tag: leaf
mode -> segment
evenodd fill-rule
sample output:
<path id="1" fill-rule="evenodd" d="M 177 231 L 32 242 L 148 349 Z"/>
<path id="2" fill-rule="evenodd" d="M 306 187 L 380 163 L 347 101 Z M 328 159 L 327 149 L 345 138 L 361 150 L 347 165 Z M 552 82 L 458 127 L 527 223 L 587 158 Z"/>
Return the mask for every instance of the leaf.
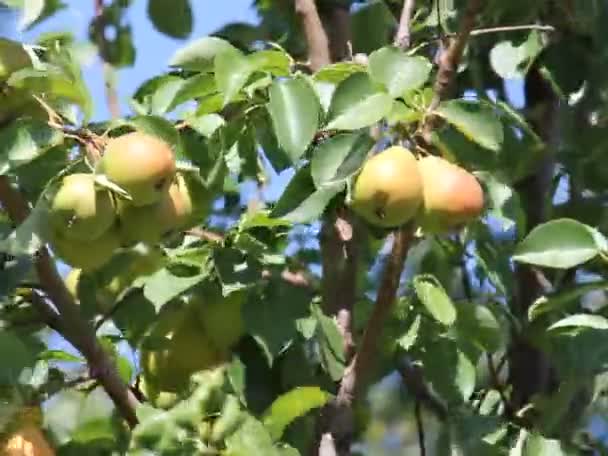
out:
<path id="1" fill-rule="evenodd" d="M 289 55 L 285 52 L 281 50 L 264 50 L 262 51 L 258 51 L 252 54 L 247 57 L 250 63 L 253 67 L 255 71 L 264 71 L 276 76 L 289 76 L 289 68 L 291 63 Z"/>
<path id="2" fill-rule="evenodd" d="M 45 6 L 46 0 L 23 0 L 22 13 L 21 17 L 19 21 L 19 28 L 22 32 L 32 25 L 41 16 L 44 10 Z"/>
<path id="3" fill-rule="evenodd" d="M 418 337 L 420 329 L 421 321 L 421 316 L 417 315 L 416 317 L 406 332 L 406 333 L 397 340 L 397 344 L 404 350 L 407 351 L 414 346 Z"/>
<path id="4" fill-rule="evenodd" d="M 341 192 L 344 188 L 345 184 L 342 182 L 335 184 L 328 185 L 320 189 L 316 190 L 310 173 L 310 166 L 307 165 L 299 170 L 289 183 L 271 213 L 272 218 L 277 218 L 294 223 L 308 223 L 320 217 L 328 204 L 334 196 Z"/>
<path id="5" fill-rule="evenodd" d="M 185 39 L 191 34 L 193 25 L 193 16 L 189 0 L 148 0 L 148 15 L 156 29 L 161 32 L 174 38 Z"/>
<path id="6" fill-rule="evenodd" d="M 232 456 L 249 456 L 254 455 L 275 456 L 279 456 L 278 451 L 274 446 L 270 435 L 262 423 L 250 416 L 249 416 L 241 427 L 226 439 L 226 454 Z"/>
<path id="7" fill-rule="evenodd" d="M 542 40 L 540 34 L 536 31 L 532 31 L 529 35 L 527 40 L 522 43 L 518 46 L 514 46 L 512 41 L 502 41 L 497 43 L 491 50 L 489 55 L 491 67 L 501 78 L 506 79 L 523 78 L 543 48 Z"/>
<path id="8" fill-rule="evenodd" d="M 406 92 L 420 88 L 426 83 L 429 77 L 432 67 L 431 63 L 425 57 L 412 57 L 407 55 L 397 48 L 392 47 L 385 47 L 374 52 L 369 57 L 369 72 L 373 80 L 384 85 L 388 90 L 389 94 L 394 98 L 402 97 Z"/>
<path id="9" fill-rule="evenodd" d="M 366 133 L 344 133 L 332 137 L 322 143 L 314 149 L 311 164 L 311 175 L 317 189 L 347 179 L 358 171 L 374 144 L 374 140 Z"/>
<path id="10" fill-rule="evenodd" d="M 333 380 L 337 381 L 342 378 L 346 364 L 346 360 L 344 348 L 343 338 L 336 321 L 332 318 L 325 315 L 319 307 L 315 306 L 313 312 L 317 320 L 316 331 L 316 336 L 320 346 L 321 356 L 321 361 L 324 368 Z"/>
<path id="11" fill-rule="evenodd" d="M 355 73 L 361 72 L 365 72 L 366 68 L 364 65 L 358 63 L 348 62 L 340 62 L 329 65 L 323 67 L 313 76 L 315 81 L 326 82 L 333 84 L 338 84 L 348 77 Z"/>
<path id="12" fill-rule="evenodd" d="M 424 369 L 434 389 L 438 391 L 447 401 L 467 401 L 475 389 L 476 375 L 475 365 L 471 361 L 463 352 L 459 350 L 455 343 L 448 339 L 442 338 L 427 345 L 423 355 Z"/>
<path id="13" fill-rule="evenodd" d="M 203 37 L 192 42 L 180 49 L 176 51 L 170 60 L 169 65 L 179 67 L 190 70 L 211 71 L 215 56 L 227 50 L 232 50 L 237 49 L 228 42 L 222 39 L 215 37 Z"/>
<path id="14" fill-rule="evenodd" d="M 0 385 L 13 384 L 17 382 L 22 371 L 28 367 L 33 367 L 36 361 L 35 353 L 21 339 L 15 332 L 6 330 L 0 329 L 0 364 L 2 367 L 0 370 Z"/>
<path id="15" fill-rule="evenodd" d="M 572 219 L 562 218 L 542 224 L 534 228 L 523 241 L 518 244 L 512 259 L 516 261 L 546 267 L 566 269 L 578 266 L 594 258 L 599 252 L 591 227 Z"/>
<path id="16" fill-rule="evenodd" d="M 504 136 L 502 124 L 494 111 L 488 104 L 484 102 L 465 100 L 450 100 L 441 103 L 435 112 L 442 117 L 456 128 L 468 138 L 485 148 L 495 152 L 499 151 L 503 142 Z"/>
<path id="17" fill-rule="evenodd" d="M 48 208 L 46 200 L 41 199 L 28 216 L 8 237 L 0 241 L 0 251 L 14 256 L 29 255 L 34 255 L 44 243 L 45 236 L 48 225 L 48 219 L 47 214 Z"/>
<path id="18" fill-rule="evenodd" d="M 514 448 L 509 454 L 509 456 L 565 456 L 566 454 L 563 450 L 560 440 L 548 439 L 538 434 L 530 434 L 526 431 L 522 429 L 522 433 L 525 433 L 525 439 L 520 447 L 521 448 L 519 452 Z"/>
<path id="19" fill-rule="evenodd" d="M 446 326 L 452 325 L 455 321 L 457 315 L 455 306 L 443 287 L 433 275 L 416 275 L 413 281 L 414 288 L 418 297 L 422 303 L 435 319 Z"/>
<path id="20" fill-rule="evenodd" d="M 507 231 L 517 227 L 517 233 L 521 233 L 525 232 L 525 214 L 521 206 L 519 194 L 503 181 L 498 178 L 495 174 L 487 172 L 478 172 L 474 174 L 481 180 L 484 185 L 484 195 L 488 203 L 488 210 L 486 213 L 502 223 L 502 227 L 503 231 Z"/>
<path id="21" fill-rule="evenodd" d="M 48 67 L 43 70 L 39 70 L 31 68 L 26 68 L 13 73 L 7 82 L 9 86 L 27 90 L 46 98 L 57 99 L 71 102 L 76 104 L 81 107 L 85 116 L 85 120 L 90 118 L 93 112 L 93 102 L 87 87 L 82 79 L 80 72 L 76 74 L 67 74 L 63 68 L 53 67 Z M 66 65 L 74 64 L 72 61 Z"/>
<path id="22" fill-rule="evenodd" d="M 275 80 L 269 90 L 269 98 L 268 108 L 273 124 L 275 134 L 280 144 L 288 154 L 294 164 L 301 157 L 313 139 L 318 127 L 320 110 L 318 99 L 311 86 L 302 79 L 288 79 L 286 80 Z"/>
<path id="23" fill-rule="evenodd" d="M 313 409 L 322 407 L 330 400 L 331 395 L 317 387 L 310 386 L 296 388 L 278 397 L 265 412 L 262 419 L 263 424 L 265 425 L 274 441 L 280 440 L 286 427 L 296 419 L 304 415 Z"/>
<path id="24" fill-rule="evenodd" d="M 377 122 L 390 113 L 392 106 L 392 98 L 387 94 L 375 88 L 368 74 L 364 73 L 355 73 L 339 84 L 333 95 L 328 115 L 328 123 L 325 129 L 333 129 L 354 130 L 369 126 Z"/>
<path id="25" fill-rule="evenodd" d="M 207 275 L 206 271 L 202 271 L 201 273 L 191 276 L 182 277 L 174 275 L 165 268 L 144 279 L 144 295 L 154 306 L 157 313 L 165 304 L 204 280 Z"/>
<path id="26" fill-rule="evenodd" d="M 550 326 L 548 330 L 560 329 L 558 328 L 578 327 L 587 328 L 600 330 L 604 330 L 608 329 L 608 319 L 599 315 L 585 314 L 578 314 L 569 316 L 558 321 Z"/>
<path id="27" fill-rule="evenodd" d="M 218 89 L 223 93 L 223 106 L 225 106 L 233 100 L 235 96 L 243 87 L 256 67 L 238 50 L 234 49 L 227 49 L 217 55 L 215 59 L 214 70 L 215 68 L 215 78 Z"/>
<path id="28" fill-rule="evenodd" d="M 283 282 L 273 282 L 266 287 L 264 295 L 261 299 L 249 298 L 243 307 L 243 317 L 245 321 L 248 333 L 252 335 L 263 350 L 269 365 L 272 365 L 277 355 L 287 348 L 293 338 L 297 335 L 296 320 L 305 316 L 310 299 L 307 291 L 287 284 Z"/>
<path id="29" fill-rule="evenodd" d="M 485 351 L 492 352 L 497 350 L 501 347 L 503 340 L 500 324 L 496 317 L 489 308 L 483 305 L 465 302 L 459 304 L 457 315 L 457 331 L 462 340 L 473 344 L 478 348 Z"/>
<path id="30" fill-rule="evenodd" d="M 608 290 L 608 281 L 594 281 L 594 282 L 578 284 L 574 286 L 554 294 L 538 298 L 528 309 L 528 319 L 532 321 L 541 315 L 550 312 L 558 310 L 562 310 L 571 304 L 578 303 L 579 299 L 594 290 Z"/>
<path id="31" fill-rule="evenodd" d="M 64 139 L 64 135 L 61 131 L 50 127 L 46 122 L 30 119 L 20 119 L 15 121 L 0 131 L 0 175 L 4 175 L 20 166 L 29 163 L 42 155 L 50 149 L 62 143 Z"/>

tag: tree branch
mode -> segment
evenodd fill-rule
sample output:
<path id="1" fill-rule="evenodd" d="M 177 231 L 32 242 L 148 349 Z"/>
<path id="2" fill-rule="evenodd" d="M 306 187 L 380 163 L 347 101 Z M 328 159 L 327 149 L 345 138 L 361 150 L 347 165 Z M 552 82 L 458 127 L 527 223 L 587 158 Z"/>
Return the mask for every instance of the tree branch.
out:
<path id="1" fill-rule="evenodd" d="M 415 416 L 417 428 L 419 447 L 419 452 L 420 456 L 426 456 L 426 445 L 425 438 L 424 423 L 422 413 L 422 409 L 419 401 L 416 399 L 415 406 Z"/>
<path id="2" fill-rule="evenodd" d="M 58 332 L 77 349 L 81 352 L 86 359 L 92 376 L 97 379 L 114 402 L 118 410 L 131 426 L 137 425 L 135 410 L 138 403 L 126 384 L 121 379 L 115 367 L 107 354 L 97 340 L 92 324 L 81 317 L 80 310 L 72 298 L 56 268 L 47 248 L 42 246 L 35 257 L 35 267 L 40 282 L 43 286 L 48 296 L 58 311 L 54 324 L 56 324 Z M 0 202 L 15 223 L 22 223 L 28 216 L 30 212 L 29 206 L 19 191 L 10 184 L 8 177 L 0 176 Z M 42 304 L 37 300 L 39 308 L 43 309 Z"/>
<path id="3" fill-rule="evenodd" d="M 413 12 L 415 5 L 415 0 L 405 0 L 404 3 L 397 32 L 395 37 L 394 44 L 398 47 L 404 50 L 410 47 L 411 33 L 411 20 Z"/>
<path id="4" fill-rule="evenodd" d="M 120 111 L 120 103 L 116 88 L 116 84 L 114 80 L 116 76 L 113 66 L 107 62 L 104 61 L 102 65 L 106 97 L 106 101 L 110 114 L 112 118 L 119 118 L 121 114 Z M 105 7 L 104 0 L 94 0 L 94 13 L 96 18 L 101 18 Z"/>
<path id="5" fill-rule="evenodd" d="M 308 47 L 309 60 L 311 69 L 315 71 L 331 63 L 329 40 L 324 28 L 316 7 L 314 0 L 295 0 L 295 9 L 297 14 L 300 15 Z"/>
<path id="6" fill-rule="evenodd" d="M 483 4 L 483 0 L 469 0 L 467 6 L 460 23 L 459 30 L 456 36 L 451 37 L 446 50 L 439 55 L 439 67 L 434 86 L 434 96 L 429 106 L 428 111 L 430 113 L 436 109 L 441 101 L 447 97 L 452 83 L 469 37 L 474 26 L 476 18 L 481 9 Z M 427 122 L 428 127 L 432 127 L 432 122 Z"/>

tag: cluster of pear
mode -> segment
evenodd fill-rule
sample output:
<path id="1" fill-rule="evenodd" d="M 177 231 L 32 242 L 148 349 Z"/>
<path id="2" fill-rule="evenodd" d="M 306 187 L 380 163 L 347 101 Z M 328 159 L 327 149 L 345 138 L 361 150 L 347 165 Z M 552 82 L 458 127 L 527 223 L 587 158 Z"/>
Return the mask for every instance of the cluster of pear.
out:
<path id="1" fill-rule="evenodd" d="M 219 287 L 209 284 L 188 297 L 186 301 L 167 304 L 162 309 L 141 347 L 142 390 L 151 403 L 160 408 L 171 407 L 188 386 L 190 378 L 194 373 L 211 369 L 223 365 L 230 360 L 230 351 L 245 332 L 241 309 L 246 295 L 246 291 L 236 291 L 224 297 Z"/>
<path id="2" fill-rule="evenodd" d="M 397 227 L 413 220 L 427 233 L 440 234 L 462 226 L 481 215 L 484 207 L 484 196 L 482 188 L 475 176 L 463 168 L 437 156 L 428 156 L 418 159 L 408 150 L 400 146 L 392 146 L 369 159 L 363 166 L 354 186 L 352 201 L 352 209 L 371 225 L 387 228 Z"/>
<path id="3" fill-rule="evenodd" d="M 55 452 L 41 429 L 42 423 L 42 412 L 39 406 L 26 406 L 19 410 L 3 433 L 0 437 L 0 454 L 7 456 L 54 456 Z"/>
<path id="4" fill-rule="evenodd" d="M 176 171 L 174 154 L 170 146 L 157 137 L 138 132 L 133 132 L 109 140 L 94 173 L 78 173 L 65 176 L 52 199 L 49 212 L 49 241 L 55 254 L 72 267 L 87 271 L 99 268 L 110 260 L 117 249 L 141 242 L 149 244 L 158 243 L 168 233 L 188 228 L 200 221 L 208 209 L 211 202 L 210 195 L 201 184 Z M 97 183 L 95 174 L 102 174 L 129 194 L 129 200 Z"/>

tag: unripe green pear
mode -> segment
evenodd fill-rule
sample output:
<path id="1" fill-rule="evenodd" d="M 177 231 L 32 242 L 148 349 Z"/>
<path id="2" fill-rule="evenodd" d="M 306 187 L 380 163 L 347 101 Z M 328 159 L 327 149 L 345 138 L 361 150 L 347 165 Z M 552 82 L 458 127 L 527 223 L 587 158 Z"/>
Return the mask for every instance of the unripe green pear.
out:
<path id="1" fill-rule="evenodd" d="M 112 181 L 128 192 L 132 199 L 131 204 L 135 206 L 144 206 L 156 203 L 160 200 L 171 184 L 176 170 L 174 154 L 170 146 L 157 137 L 139 132 L 132 132 L 112 139 L 107 143 L 103 157 L 99 163 L 99 171 L 103 173 Z"/>
<path id="2" fill-rule="evenodd" d="M 143 242 L 151 244 L 159 242 L 164 235 L 180 227 L 192 214 L 193 207 L 191 198 L 182 176 L 178 175 L 167 191 L 162 194 L 160 201 L 154 204 L 145 206 L 136 206 L 127 202 L 121 202 L 119 211 L 121 224 L 121 235 L 126 242 Z"/>
<path id="3" fill-rule="evenodd" d="M 428 156 L 419 160 L 419 167 L 422 178 L 424 191 L 424 200 L 417 222 L 428 233 L 441 233 L 459 227 L 476 218 L 482 213 L 484 206 L 484 196 L 482 188 L 475 176 L 463 168 L 437 156 Z"/>
<path id="4" fill-rule="evenodd" d="M 21 43 L 10 40 L 4 38 L 0 38 L 0 82 L 5 80 L 14 72 L 32 65 L 31 59 L 28 53 L 24 49 Z"/>
<path id="5" fill-rule="evenodd" d="M 352 209 L 371 225 L 389 228 L 401 225 L 412 219 L 417 212 L 422 202 L 423 195 L 422 182 L 415 157 L 411 152 L 401 146 L 393 146 L 375 155 L 366 162 L 356 180 L 353 193 Z"/>
<path id="6" fill-rule="evenodd" d="M 74 268 L 82 269 L 84 271 L 91 271 L 99 268 L 108 262 L 112 257 L 114 253 L 120 246 L 118 233 L 115 229 L 111 228 L 95 240 L 89 241 L 80 241 L 72 239 L 66 239 L 56 232 L 51 233 L 49 241 L 55 255 L 66 263 Z"/>
<path id="7" fill-rule="evenodd" d="M 141 360 L 145 381 L 149 388 L 158 392 L 179 392 L 188 387 L 190 376 L 195 372 L 211 368 L 221 364 L 226 361 L 225 353 L 215 347 L 205 333 L 195 309 L 190 307 L 164 306 L 150 335 L 149 345 L 143 345 L 141 353 Z"/>
<path id="8" fill-rule="evenodd" d="M 81 241 L 89 241 L 97 239 L 113 225 L 115 220 L 115 210 L 112 196 L 108 190 L 96 188 L 94 175 L 79 173 L 64 177 L 61 185 L 53 199 L 50 211 L 50 221 L 53 229 L 61 234 L 63 238 Z"/>
<path id="9" fill-rule="evenodd" d="M 245 325 L 242 313 L 242 306 L 246 298 L 246 292 L 242 290 L 236 291 L 224 298 L 219 289 L 209 287 L 193 297 L 192 304 L 197 307 L 203 327 L 207 335 L 214 345 L 219 348 L 229 350 L 245 334 Z"/>

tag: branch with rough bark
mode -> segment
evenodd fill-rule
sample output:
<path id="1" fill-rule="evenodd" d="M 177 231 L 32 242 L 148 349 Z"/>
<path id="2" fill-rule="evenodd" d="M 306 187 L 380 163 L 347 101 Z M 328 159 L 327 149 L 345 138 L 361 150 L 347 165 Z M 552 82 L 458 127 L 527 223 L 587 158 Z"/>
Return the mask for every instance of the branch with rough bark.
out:
<path id="1" fill-rule="evenodd" d="M 372 370 L 375 350 L 385 322 L 395 302 L 400 280 L 409 248 L 413 238 L 413 227 L 408 225 L 395 232 L 392 249 L 384 269 L 373 312 L 366 326 L 362 339 L 352 360 L 349 365 L 341 382 L 337 398 L 331 406 L 326 430 L 320 442 L 333 441 L 338 455 L 349 454 L 352 437 L 354 430 L 352 406 L 368 374 Z M 439 68 L 434 87 L 434 97 L 429 110 L 434 110 L 447 95 L 470 34 L 482 5 L 482 0 L 470 0 L 462 19 L 458 35 L 452 39 L 449 45 L 439 58 Z M 409 23 L 411 19 L 411 11 L 402 13 L 402 20 L 407 20 L 408 24 L 401 24 L 399 28 L 402 33 L 409 33 Z M 423 129 L 430 131 L 433 127 L 428 116 Z M 404 8 L 414 8 L 409 2 L 405 2 Z"/>
<path id="2" fill-rule="evenodd" d="M 394 42 L 395 46 L 405 50 L 410 47 L 411 37 L 411 21 L 415 4 L 415 0 L 405 0 L 404 3 L 397 32 L 395 38 Z"/>
<path id="3" fill-rule="evenodd" d="M 97 340 L 94 328 L 90 322 L 82 318 L 79 308 L 72 298 L 56 268 L 53 260 L 46 247 L 42 246 L 35 255 L 34 264 L 39 280 L 49 300 L 56 309 L 56 313 L 50 308 L 44 298 L 37 296 L 33 301 L 42 314 L 51 319 L 52 323 L 56 330 L 84 356 L 89 366 L 91 377 L 97 379 L 115 404 L 119 412 L 132 427 L 138 423 L 135 411 L 138 402 L 129 389 L 120 377 L 116 367 Z M 10 184 L 9 177 L 4 176 L 0 178 L 0 203 L 14 223 L 20 224 L 27 218 L 30 212 L 30 207 L 17 188 Z"/>
<path id="4" fill-rule="evenodd" d="M 331 63 L 329 40 L 316 7 L 314 0 L 295 0 L 295 7 L 296 12 L 300 17 L 306 39 L 308 46 L 309 63 L 312 70 L 315 71 Z"/>

